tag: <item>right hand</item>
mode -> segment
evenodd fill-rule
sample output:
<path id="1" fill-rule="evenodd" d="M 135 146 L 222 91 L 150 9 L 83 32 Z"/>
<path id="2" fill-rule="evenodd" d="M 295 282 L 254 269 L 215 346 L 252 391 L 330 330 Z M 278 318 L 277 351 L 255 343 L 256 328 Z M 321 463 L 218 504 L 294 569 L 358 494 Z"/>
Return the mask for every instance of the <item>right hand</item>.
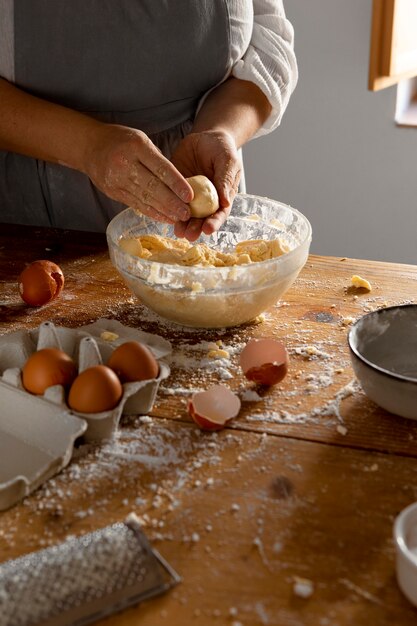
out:
<path id="1" fill-rule="evenodd" d="M 242 170 L 242 165 L 233 136 L 222 130 L 208 130 L 199 132 L 193 132 L 184 137 L 178 145 L 172 156 L 172 161 L 181 173 L 187 177 L 203 174 L 213 182 L 219 197 L 219 208 L 216 213 L 204 219 L 198 218 L 192 218 L 187 222 L 178 222 L 175 226 L 174 232 L 177 237 L 184 237 L 193 242 L 203 233 L 209 235 L 218 230 L 230 213 L 233 200 L 237 192 Z"/>
<path id="2" fill-rule="evenodd" d="M 193 198 L 192 188 L 171 162 L 165 158 L 143 131 L 118 125 L 100 123 L 92 144 L 89 149 L 84 170 L 97 188 L 113 199 L 130 206 L 135 210 L 155 220 L 172 224 L 181 221 L 187 221 L 191 215 L 188 204 Z"/>

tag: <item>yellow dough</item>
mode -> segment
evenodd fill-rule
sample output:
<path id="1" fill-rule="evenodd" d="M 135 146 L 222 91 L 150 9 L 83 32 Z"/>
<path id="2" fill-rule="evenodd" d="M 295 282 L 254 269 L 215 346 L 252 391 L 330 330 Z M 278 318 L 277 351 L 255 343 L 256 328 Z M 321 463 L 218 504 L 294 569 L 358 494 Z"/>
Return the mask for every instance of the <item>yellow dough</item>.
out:
<path id="1" fill-rule="evenodd" d="M 210 216 L 218 210 L 219 206 L 219 201 L 216 189 L 212 182 L 205 175 L 197 175 L 186 179 L 194 190 L 194 198 L 189 204 L 192 217 L 202 218 Z"/>
<path id="2" fill-rule="evenodd" d="M 267 240 L 250 240 L 239 242 L 231 252 L 224 252 L 211 248 L 204 243 L 192 244 L 184 239 L 177 239 L 155 235 L 144 235 L 134 239 L 128 245 L 124 239 L 122 248 L 127 251 L 136 250 L 136 252 L 131 252 L 134 256 L 161 263 L 176 264 L 186 266 L 226 267 L 263 261 L 278 257 L 290 250 L 287 243 L 281 239 Z"/>
<path id="3" fill-rule="evenodd" d="M 358 275 L 353 275 L 351 278 L 351 285 L 356 288 L 362 288 L 368 290 L 366 291 L 371 291 L 372 289 L 371 285 L 368 280 L 365 279 Z"/>

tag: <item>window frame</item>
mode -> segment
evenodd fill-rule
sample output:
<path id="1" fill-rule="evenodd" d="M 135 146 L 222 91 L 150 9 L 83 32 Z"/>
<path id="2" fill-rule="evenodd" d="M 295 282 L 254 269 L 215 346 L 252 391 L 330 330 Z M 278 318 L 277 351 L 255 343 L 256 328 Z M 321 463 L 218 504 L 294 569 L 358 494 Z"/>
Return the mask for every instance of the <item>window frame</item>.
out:
<path id="1" fill-rule="evenodd" d="M 369 65 L 368 86 L 369 90 L 376 91 L 397 84 L 401 81 L 417 76 L 417 21 L 415 26 L 416 30 L 416 45 L 405 52 L 399 51 L 401 38 L 401 19 L 408 8 L 413 7 L 412 11 L 416 11 L 417 0 L 373 0 L 372 10 L 371 41 Z M 394 67 L 408 64 L 401 58 L 401 54 L 408 55 L 410 63 L 406 71 L 396 71 Z M 407 28 L 411 25 L 407 21 Z"/>

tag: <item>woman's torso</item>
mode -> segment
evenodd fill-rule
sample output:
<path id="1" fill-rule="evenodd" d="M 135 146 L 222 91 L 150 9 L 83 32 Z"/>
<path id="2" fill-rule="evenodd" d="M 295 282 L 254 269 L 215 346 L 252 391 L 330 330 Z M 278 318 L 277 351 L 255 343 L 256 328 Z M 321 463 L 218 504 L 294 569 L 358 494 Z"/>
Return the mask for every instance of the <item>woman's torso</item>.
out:
<path id="1" fill-rule="evenodd" d="M 3 36 L 0 40 L 0 74 L 29 93 L 89 114 L 101 120 L 139 128 L 148 134 L 167 156 L 182 136 L 190 130 L 196 108 L 203 95 L 227 76 L 237 56 L 242 54 L 250 41 L 252 18 L 252 2 L 217 0 L 61 0 L 0 0 L 0 11 L 3 16 Z M 104 230 L 109 220 L 123 207 L 97 191 L 85 175 L 59 165 L 44 162 L 11 153 L 0 153 L 0 211 L 2 220 L 90 230 Z"/>

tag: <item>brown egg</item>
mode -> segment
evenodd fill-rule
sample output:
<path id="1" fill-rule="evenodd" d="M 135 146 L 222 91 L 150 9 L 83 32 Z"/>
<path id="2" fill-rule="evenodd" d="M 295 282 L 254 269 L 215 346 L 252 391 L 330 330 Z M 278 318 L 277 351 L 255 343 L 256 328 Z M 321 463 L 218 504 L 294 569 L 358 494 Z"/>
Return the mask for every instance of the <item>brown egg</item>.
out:
<path id="1" fill-rule="evenodd" d="M 77 374 L 77 369 L 73 360 L 64 352 L 58 349 L 52 348 L 45 348 L 33 353 L 27 360 L 22 369 L 22 383 L 25 389 L 33 394 L 42 395 L 48 387 L 55 385 L 62 385 L 66 387 L 70 386 Z"/>
<path id="2" fill-rule="evenodd" d="M 68 405 L 75 411 L 83 413 L 97 413 L 110 410 L 116 407 L 122 397 L 123 391 L 122 385 L 115 372 L 105 365 L 98 365 L 86 369 L 78 375 L 71 386 L 68 398 Z"/>
<path id="3" fill-rule="evenodd" d="M 159 371 L 159 365 L 154 355 L 148 347 L 136 341 L 129 341 L 122 344 L 113 351 L 108 360 L 107 364 L 117 375 L 122 383 L 129 382 L 139 381 L 157 378 Z"/>
<path id="4" fill-rule="evenodd" d="M 263 338 L 259 339 L 251 339 L 245 346 L 240 355 L 240 365 L 246 377 L 250 380 L 259 384 L 268 385 L 272 385 L 281 381 L 287 375 L 289 359 L 288 353 L 284 344 L 271 338 Z"/>
<path id="5" fill-rule="evenodd" d="M 64 276 L 60 267 L 51 261 L 45 260 L 39 260 L 32 263 L 25 268 L 20 275 L 19 280 L 19 291 L 22 298 L 26 303 L 32 306 L 42 306 L 58 296 L 62 290 L 64 285 Z"/>

